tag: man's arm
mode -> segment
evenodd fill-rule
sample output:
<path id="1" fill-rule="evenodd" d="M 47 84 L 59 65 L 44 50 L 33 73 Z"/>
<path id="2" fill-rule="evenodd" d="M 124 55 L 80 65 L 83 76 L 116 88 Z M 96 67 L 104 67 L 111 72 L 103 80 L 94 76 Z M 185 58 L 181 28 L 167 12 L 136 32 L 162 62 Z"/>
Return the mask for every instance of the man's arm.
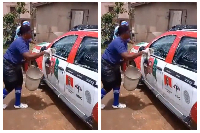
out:
<path id="1" fill-rule="evenodd" d="M 45 52 L 43 51 L 39 53 L 32 54 L 29 52 L 27 52 L 23 53 L 23 56 L 25 59 L 30 61 L 31 60 L 37 59 L 38 57 L 43 56 Z"/>
<path id="2" fill-rule="evenodd" d="M 114 45 L 115 47 L 115 48 L 120 55 L 126 60 L 131 60 L 137 58 L 137 57 L 142 55 L 142 54 L 146 52 L 142 51 L 138 52 L 140 53 L 130 54 L 127 49 L 123 43 L 118 42 Z"/>
<path id="3" fill-rule="evenodd" d="M 45 52 L 44 51 L 39 53 L 33 54 L 30 53 L 28 47 L 25 43 L 22 42 L 17 45 L 17 49 L 19 50 L 20 54 L 22 54 L 25 59 L 29 61 L 32 60 L 33 60 L 43 55 L 44 55 Z"/>
<path id="4" fill-rule="evenodd" d="M 121 56 L 126 60 L 132 60 L 140 56 L 145 52 L 142 51 L 138 53 L 131 54 L 127 52 L 122 53 Z"/>

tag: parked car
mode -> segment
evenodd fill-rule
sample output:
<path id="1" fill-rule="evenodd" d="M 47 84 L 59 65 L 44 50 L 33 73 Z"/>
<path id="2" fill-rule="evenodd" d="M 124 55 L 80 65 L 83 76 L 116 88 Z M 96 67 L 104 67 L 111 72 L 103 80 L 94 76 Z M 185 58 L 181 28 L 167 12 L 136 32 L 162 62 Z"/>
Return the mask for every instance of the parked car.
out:
<path id="1" fill-rule="evenodd" d="M 70 31 L 82 31 L 80 30 L 89 31 L 98 31 L 98 25 L 76 25 L 78 26 L 74 26 Z"/>
<path id="2" fill-rule="evenodd" d="M 176 25 L 172 27 L 169 31 L 174 31 L 187 29 L 185 30 L 197 30 L 197 25 Z"/>
<path id="3" fill-rule="evenodd" d="M 143 45 L 136 45 L 131 49 L 130 53 L 137 53 L 141 46 L 145 46 L 145 48 L 151 48 L 155 51 L 148 60 L 146 56 L 139 57 L 134 60 L 128 63 L 134 65 L 142 72 L 142 80 L 155 95 L 165 106 L 179 118 L 188 126 L 192 129 L 197 129 L 197 31 L 192 31 L 185 29 L 183 30 L 168 31 L 155 39 L 149 43 L 143 43 Z"/>
<path id="4" fill-rule="evenodd" d="M 98 129 L 98 32 L 88 31 L 70 31 L 65 34 L 54 41 L 55 42 L 49 43 L 45 42 L 34 47 L 32 54 L 40 52 L 40 49 L 45 46 L 48 48 L 54 48 L 57 52 L 50 57 L 45 56 L 41 57 L 36 60 L 36 65 L 43 71 L 44 75 L 44 80 L 46 83 L 65 104 L 78 116 L 85 122 L 93 129 Z"/>

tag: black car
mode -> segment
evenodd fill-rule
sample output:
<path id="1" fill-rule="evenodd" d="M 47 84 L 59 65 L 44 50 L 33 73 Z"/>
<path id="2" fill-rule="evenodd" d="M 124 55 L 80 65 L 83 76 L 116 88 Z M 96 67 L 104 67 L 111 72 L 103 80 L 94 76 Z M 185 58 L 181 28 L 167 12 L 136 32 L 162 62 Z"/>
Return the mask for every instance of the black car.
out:
<path id="1" fill-rule="evenodd" d="M 98 25 L 76 25 L 78 26 L 74 26 L 70 31 L 78 31 L 83 30 L 94 31 L 98 31 Z"/>
<path id="2" fill-rule="evenodd" d="M 197 25 L 176 25 L 172 27 L 169 31 L 173 31 L 182 30 L 197 30 Z"/>

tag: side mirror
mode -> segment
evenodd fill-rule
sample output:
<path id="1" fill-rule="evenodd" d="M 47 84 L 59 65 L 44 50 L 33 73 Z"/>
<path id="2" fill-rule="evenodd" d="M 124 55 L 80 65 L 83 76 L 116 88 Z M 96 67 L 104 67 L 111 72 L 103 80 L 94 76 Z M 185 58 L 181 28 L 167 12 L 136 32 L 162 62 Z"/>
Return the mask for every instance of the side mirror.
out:
<path id="1" fill-rule="evenodd" d="M 41 52 L 47 49 L 46 46 L 44 46 L 40 49 L 40 53 Z"/>

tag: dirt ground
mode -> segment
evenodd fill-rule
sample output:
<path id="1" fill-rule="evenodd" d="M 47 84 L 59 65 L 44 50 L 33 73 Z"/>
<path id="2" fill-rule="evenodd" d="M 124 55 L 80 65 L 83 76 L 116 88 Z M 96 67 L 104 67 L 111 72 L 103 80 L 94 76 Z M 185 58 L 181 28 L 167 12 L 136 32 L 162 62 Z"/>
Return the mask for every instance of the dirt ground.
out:
<path id="1" fill-rule="evenodd" d="M 4 103 L 8 104 L 8 107 L 4 110 L 3 111 L 3 130 L 89 130 L 88 126 L 71 111 L 48 87 L 44 86 L 42 88 L 32 92 L 29 91 L 23 87 L 22 94 L 22 102 L 29 104 L 29 108 L 25 109 L 16 109 L 13 107 L 14 103 L 14 91 L 9 94 L 4 100 Z"/>
<path id="2" fill-rule="evenodd" d="M 112 108 L 113 98 L 113 93 L 112 91 L 106 95 L 102 101 L 106 106 L 104 110 L 101 111 L 101 129 L 104 130 L 187 130 L 188 128 L 174 115 L 161 103 L 145 85 L 140 85 L 136 90 L 131 92 L 127 91 L 122 87 L 121 88 L 120 102 L 126 104 L 128 108 L 122 109 L 114 109 Z"/>

